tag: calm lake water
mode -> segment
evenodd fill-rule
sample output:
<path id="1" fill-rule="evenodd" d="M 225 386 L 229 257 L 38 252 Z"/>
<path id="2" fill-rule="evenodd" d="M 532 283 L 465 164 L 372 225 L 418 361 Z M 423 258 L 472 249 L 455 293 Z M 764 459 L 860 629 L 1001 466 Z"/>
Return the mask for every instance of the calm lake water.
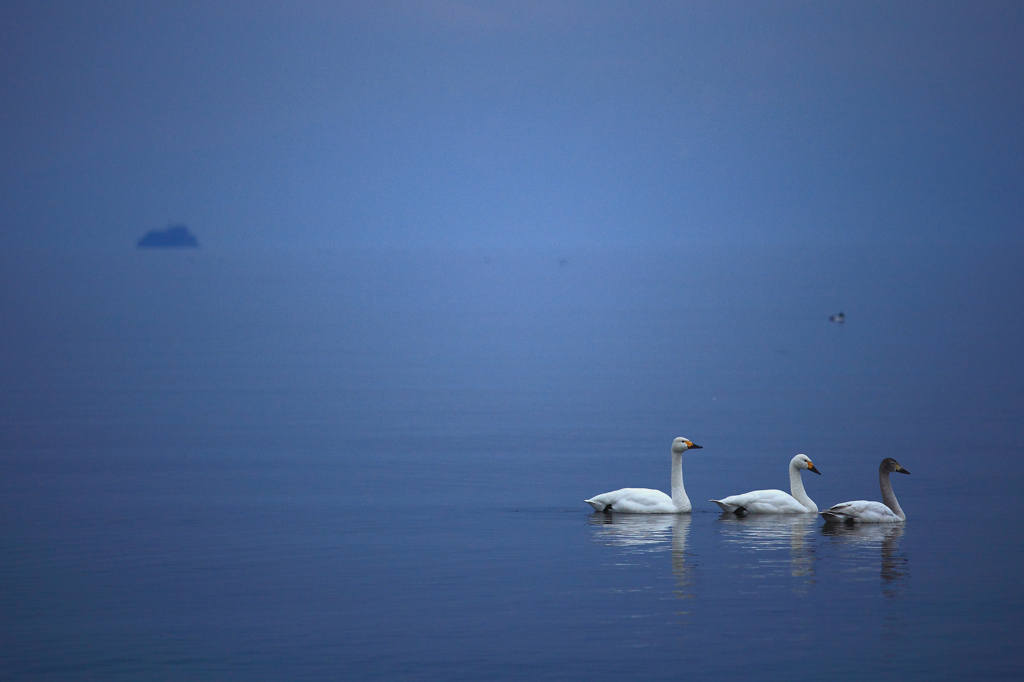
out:
<path id="1" fill-rule="evenodd" d="M 214 250 L 5 255 L 0 350 L 0 670 L 2 679 L 386 679 L 390 680 L 661 679 L 739 675 L 752 679 L 1019 679 L 1024 677 L 1021 503 L 1024 468 L 1024 248 L 702 247 L 668 249 L 417 252 L 218 253 Z M 708 499 L 758 488 L 787 488 L 787 461 L 801 451 L 823 472 L 803 479 L 819 508 L 850 499 L 878 499 L 877 463 L 891 455 L 913 473 L 892 481 L 909 520 L 904 527 L 825 528 L 820 518 L 724 518 Z M 582 499 L 623 485 L 669 489 L 669 444 L 681 434 L 705 447 L 684 454 L 684 475 L 694 514 L 651 518 L 592 514 Z"/>

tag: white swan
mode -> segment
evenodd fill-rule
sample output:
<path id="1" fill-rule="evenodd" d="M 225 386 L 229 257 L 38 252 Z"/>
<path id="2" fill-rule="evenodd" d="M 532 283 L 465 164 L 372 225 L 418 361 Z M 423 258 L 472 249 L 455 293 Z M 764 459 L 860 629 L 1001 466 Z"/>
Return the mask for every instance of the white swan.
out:
<path id="1" fill-rule="evenodd" d="M 625 488 L 598 495 L 585 501 L 597 511 L 608 513 L 614 512 L 625 513 L 663 514 L 687 513 L 691 511 L 691 504 L 684 489 L 682 473 L 682 453 L 689 449 L 701 449 L 702 447 L 683 437 L 676 437 L 672 443 L 671 497 L 660 491 L 646 488 Z"/>
<path id="2" fill-rule="evenodd" d="M 879 481 L 883 503 L 861 500 L 842 503 L 833 506 L 821 513 L 827 523 L 901 523 L 905 521 L 906 517 L 894 494 L 889 477 L 891 472 L 910 474 L 894 458 L 885 458 L 879 466 Z"/>
<path id="3" fill-rule="evenodd" d="M 792 495 L 779 490 L 759 490 L 727 497 L 721 500 L 711 500 L 725 512 L 733 512 L 738 514 L 751 513 L 770 513 L 774 514 L 791 513 L 816 513 L 818 508 L 805 492 L 800 472 L 805 469 L 821 475 L 806 455 L 798 454 L 789 463 L 789 472 Z"/>

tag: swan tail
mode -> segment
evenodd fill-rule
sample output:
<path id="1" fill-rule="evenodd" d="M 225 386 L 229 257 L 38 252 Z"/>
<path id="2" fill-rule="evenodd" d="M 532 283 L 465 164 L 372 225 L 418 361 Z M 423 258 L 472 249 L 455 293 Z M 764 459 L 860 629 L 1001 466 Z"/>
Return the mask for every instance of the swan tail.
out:
<path id="1" fill-rule="evenodd" d="M 819 513 L 826 523 L 843 523 L 847 521 L 851 521 L 853 520 L 843 514 L 836 513 L 830 510 L 826 510 Z"/>
<path id="2" fill-rule="evenodd" d="M 584 502 L 592 506 L 595 511 L 601 512 L 610 511 L 610 505 L 606 505 L 605 503 L 598 501 L 594 499 L 583 500 Z"/>
<path id="3" fill-rule="evenodd" d="M 717 505 L 721 508 L 723 512 L 732 513 L 741 513 L 743 509 L 741 506 L 730 504 L 722 501 L 716 500 L 709 500 Z"/>

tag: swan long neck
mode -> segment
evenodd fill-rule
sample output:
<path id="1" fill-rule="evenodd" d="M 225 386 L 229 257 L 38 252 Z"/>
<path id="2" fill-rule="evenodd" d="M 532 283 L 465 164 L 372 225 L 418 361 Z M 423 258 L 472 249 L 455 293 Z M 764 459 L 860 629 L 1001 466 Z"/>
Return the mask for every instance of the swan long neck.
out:
<path id="1" fill-rule="evenodd" d="M 818 509 L 815 503 L 808 496 L 803 485 L 800 471 L 795 462 L 791 462 L 789 469 L 791 491 L 791 495 L 799 502 L 813 512 L 817 513 Z"/>
<path id="2" fill-rule="evenodd" d="M 677 508 L 688 508 L 690 503 L 684 487 L 682 471 L 682 453 L 673 451 L 672 456 L 671 479 L 671 497 L 673 502 Z"/>
<path id="3" fill-rule="evenodd" d="M 901 508 L 893 491 L 890 479 L 890 471 L 879 470 L 879 481 L 883 503 L 893 511 L 896 515 L 905 520 L 906 516 Z"/>

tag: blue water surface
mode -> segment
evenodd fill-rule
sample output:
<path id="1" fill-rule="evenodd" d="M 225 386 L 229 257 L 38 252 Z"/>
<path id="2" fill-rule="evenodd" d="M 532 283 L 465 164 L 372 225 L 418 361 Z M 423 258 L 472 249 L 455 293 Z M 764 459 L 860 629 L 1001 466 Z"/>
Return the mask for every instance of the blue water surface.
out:
<path id="1" fill-rule="evenodd" d="M 37 254 L 33 277 L 7 275 L 0 345 L 0 676 L 4 679 L 407 679 L 411 680 L 660 679 L 738 675 L 754 679 L 1019 679 L 1024 673 L 1017 637 L 1024 607 L 1020 551 L 1024 364 L 1019 351 L 1024 295 L 1020 248 L 692 248 L 564 252 L 410 252 Z M 893 480 L 909 521 L 901 527 L 828 528 L 817 518 L 728 518 L 706 500 L 758 488 L 787 487 L 787 461 L 798 452 L 809 454 L 823 475 L 803 477 L 819 508 L 850 499 L 878 499 L 877 463 L 892 455 L 913 473 Z M 683 456 L 693 515 L 651 517 L 593 514 L 582 499 L 621 486 L 669 487 L 669 445 L 680 434 L 704 446 Z"/>

